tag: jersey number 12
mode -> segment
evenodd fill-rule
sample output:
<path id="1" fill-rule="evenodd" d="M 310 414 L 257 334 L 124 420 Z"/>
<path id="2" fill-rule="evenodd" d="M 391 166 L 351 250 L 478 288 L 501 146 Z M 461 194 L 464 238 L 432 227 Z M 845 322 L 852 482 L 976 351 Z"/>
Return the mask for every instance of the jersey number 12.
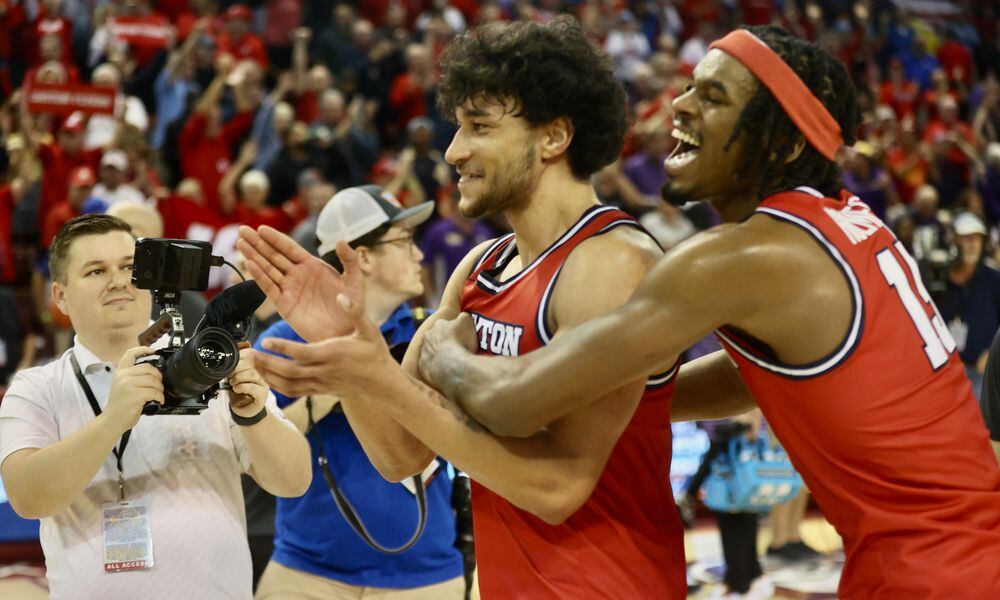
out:
<path id="1" fill-rule="evenodd" d="M 933 369 L 937 370 L 947 362 L 950 355 L 956 348 L 956 344 L 933 303 L 920 277 L 915 260 L 907 252 L 898 240 L 894 245 L 899 255 L 906 262 L 916 287 L 916 293 L 911 285 L 898 258 L 888 247 L 881 251 L 876 256 L 880 269 L 888 284 L 895 290 L 924 343 L 924 351 Z M 932 308 L 933 316 L 928 315 L 927 307 Z"/>

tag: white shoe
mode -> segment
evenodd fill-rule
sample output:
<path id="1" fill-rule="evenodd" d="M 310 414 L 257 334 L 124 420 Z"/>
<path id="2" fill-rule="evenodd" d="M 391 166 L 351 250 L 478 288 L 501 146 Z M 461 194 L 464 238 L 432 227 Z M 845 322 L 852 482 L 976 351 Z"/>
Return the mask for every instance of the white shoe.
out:
<path id="1" fill-rule="evenodd" d="M 771 579 L 766 575 L 762 575 L 753 581 L 749 590 L 743 597 L 747 600 L 770 600 L 774 595 L 775 591 L 775 587 Z"/>

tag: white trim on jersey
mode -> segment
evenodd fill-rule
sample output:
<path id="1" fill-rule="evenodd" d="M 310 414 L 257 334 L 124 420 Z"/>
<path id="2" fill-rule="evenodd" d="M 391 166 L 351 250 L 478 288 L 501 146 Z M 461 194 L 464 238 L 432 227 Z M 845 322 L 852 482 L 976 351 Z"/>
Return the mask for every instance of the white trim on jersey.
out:
<path id="1" fill-rule="evenodd" d="M 804 186 L 800 186 L 796 188 L 795 187 L 795 191 L 803 192 L 814 196 L 818 198 L 825 198 L 825 195 L 820 192 L 812 187 Z"/>
<path id="2" fill-rule="evenodd" d="M 506 248 L 499 254 L 494 267 L 506 264 L 513 254 L 517 249 L 517 245 L 515 240 L 515 242 L 508 244 Z M 513 232 L 510 236 L 514 236 Z"/>
<path id="3" fill-rule="evenodd" d="M 477 280 L 483 287 L 495 293 L 502 292 L 528 274 L 543 262 L 545 258 L 569 240 L 596 217 L 608 211 L 619 210 L 614 206 L 603 206 L 591 211 L 566 232 L 541 255 L 537 257 L 534 261 L 519 273 L 507 281 L 497 284 L 489 281 L 481 271 Z"/>
<path id="4" fill-rule="evenodd" d="M 671 369 L 664 373 L 652 376 L 647 380 L 646 385 L 648 387 L 659 386 L 669 382 L 676 376 L 681 366 L 681 360 L 678 358 Z"/>
<path id="5" fill-rule="evenodd" d="M 544 292 L 538 307 L 536 319 L 536 326 L 541 341 L 545 344 L 550 343 L 551 339 L 547 326 L 546 317 L 551 299 L 552 291 L 564 265 L 561 265 L 554 275 L 553 275 Z"/>
<path id="6" fill-rule="evenodd" d="M 812 377 L 823 373 L 836 367 L 853 349 L 860 339 L 863 310 L 863 298 L 858 280 L 850 266 L 836 247 L 812 224 L 799 217 L 783 211 L 765 207 L 758 208 L 756 212 L 764 213 L 800 226 L 820 242 L 838 263 L 848 280 L 854 297 L 854 313 L 848 335 L 837 350 L 821 363 L 804 367 L 797 367 L 775 364 L 764 360 L 748 352 L 737 342 L 720 330 L 716 333 L 745 358 L 760 367 L 782 375 L 796 377 Z"/>
<path id="7" fill-rule="evenodd" d="M 637 221 L 633 219 L 629 218 L 630 219 L 620 219 L 612 222 L 607 225 L 597 232 L 595 235 L 600 235 L 607 232 L 612 229 L 620 225 L 626 224 L 641 227 Z M 655 240 L 650 234 L 651 238 Z"/>
<path id="8" fill-rule="evenodd" d="M 492 252 L 494 252 L 496 248 L 506 240 L 514 236 L 514 233 L 508 234 L 498 238 L 484 251 L 482 255 L 477 261 L 470 272 L 470 274 L 476 272 L 490 256 Z"/>

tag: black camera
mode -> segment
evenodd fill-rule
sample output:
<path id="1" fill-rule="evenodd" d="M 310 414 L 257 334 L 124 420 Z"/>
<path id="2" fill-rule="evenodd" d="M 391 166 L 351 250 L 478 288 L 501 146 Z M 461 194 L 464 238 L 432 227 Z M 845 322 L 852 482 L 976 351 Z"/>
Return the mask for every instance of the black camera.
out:
<path id="1" fill-rule="evenodd" d="M 148 345 L 165 334 L 170 334 L 167 346 L 150 355 L 138 359 L 135 364 L 150 363 L 162 373 L 164 389 L 164 404 L 149 402 L 143 408 L 143 414 L 199 415 L 223 386 L 223 381 L 235 371 L 239 358 L 237 342 L 245 340 L 249 335 L 250 319 L 265 297 L 254 282 L 247 281 L 223 291 L 210 302 L 193 335 L 186 340 L 183 319 L 177 308 L 183 291 L 203 291 L 207 289 L 210 267 L 224 264 L 223 258 L 212 255 L 210 243 L 190 240 L 141 238 L 136 241 L 132 281 L 137 288 L 151 290 L 156 303 L 163 307 L 159 318 L 139 336 L 140 345 Z"/>
<path id="2" fill-rule="evenodd" d="M 136 240 L 132 279 L 133 285 L 140 289 L 153 290 L 155 303 L 165 305 L 169 304 L 176 305 L 180 300 L 180 292 L 185 290 L 202 291 L 207 289 L 211 266 L 219 266 L 223 265 L 221 257 L 213 257 L 211 243 L 193 240 L 155 238 L 140 238 Z"/>

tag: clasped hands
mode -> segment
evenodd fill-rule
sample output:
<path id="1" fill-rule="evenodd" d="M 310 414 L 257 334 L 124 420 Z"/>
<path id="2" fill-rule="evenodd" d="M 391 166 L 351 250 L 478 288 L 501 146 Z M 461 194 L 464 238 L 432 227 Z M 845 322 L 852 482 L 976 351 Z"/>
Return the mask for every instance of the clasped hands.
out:
<path id="1" fill-rule="evenodd" d="M 364 280 L 357 254 L 342 240 L 335 249 L 344 269 L 343 275 L 321 259 L 309 253 L 287 236 L 267 226 L 255 230 L 245 226 L 240 228 L 240 238 L 236 246 L 245 258 L 249 274 L 274 303 L 279 313 L 306 343 L 276 338 L 265 339 L 261 345 L 267 352 L 254 352 L 255 366 L 270 386 L 282 393 L 294 397 L 319 394 L 329 394 L 347 398 L 378 398 L 393 378 L 406 376 L 398 368 L 378 327 L 364 315 Z M 421 361 L 421 374 L 433 386 L 437 362 L 456 347 L 471 348 L 475 343 L 475 333 L 471 318 L 465 315 L 451 321 L 438 319 L 425 337 Z"/>

